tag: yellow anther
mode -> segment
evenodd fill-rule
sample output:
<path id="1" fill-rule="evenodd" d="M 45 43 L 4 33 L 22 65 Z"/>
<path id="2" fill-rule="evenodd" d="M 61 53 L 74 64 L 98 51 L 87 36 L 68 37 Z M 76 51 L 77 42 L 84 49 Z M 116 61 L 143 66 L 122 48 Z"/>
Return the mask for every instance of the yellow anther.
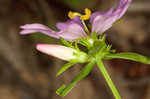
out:
<path id="1" fill-rule="evenodd" d="M 81 14 L 76 12 L 69 11 L 68 16 L 71 20 L 72 19 L 76 17 L 77 16 L 81 16 Z"/>
<path id="2" fill-rule="evenodd" d="M 81 15 L 80 18 L 80 19 L 84 20 L 88 20 L 91 16 L 91 12 L 87 7 L 85 10 L 85 15 Z"/>
<path id="3" fill-rule="evenodd" d="M 71 12 L 71 10 L 68 14 L 69 18 L 72 19 L 76 17 L 77 16 L 79 16 L 81 20 L 88 20 L 89 19 L 91 15 L 91 11 L 90 10 L 86 8 L 85 11 L 85 15 L 83 15 L 77 12 Z"/>

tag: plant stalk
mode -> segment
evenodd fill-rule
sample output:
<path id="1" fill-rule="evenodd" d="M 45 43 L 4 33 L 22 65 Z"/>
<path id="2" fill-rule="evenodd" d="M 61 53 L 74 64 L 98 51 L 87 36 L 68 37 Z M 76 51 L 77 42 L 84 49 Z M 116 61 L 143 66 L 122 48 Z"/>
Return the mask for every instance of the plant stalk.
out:
<path id="1" fill-rule="evenodd" d="M 98 68 L 99 68 L 107 83 L 113 94 L 115 98 L 116 99 L 121 99 L 121 97 L 118 91 L 110 77 L 103 63 L 101 58 L 98 58 L 97 61 Z"/>

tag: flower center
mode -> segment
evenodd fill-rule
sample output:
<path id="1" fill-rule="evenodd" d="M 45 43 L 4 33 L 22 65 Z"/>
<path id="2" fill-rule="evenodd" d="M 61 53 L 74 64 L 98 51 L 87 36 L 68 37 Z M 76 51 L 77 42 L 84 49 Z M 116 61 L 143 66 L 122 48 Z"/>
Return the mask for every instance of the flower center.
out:
<path id="1" fill-rule="evenodd" d="M 85 10 L 85 15 L 79 14 L 81 13 L 69 11 L 68 15 L 70 19 L 72 19 L 76 17 L 77 16 L 79 16 L 81 20 L 88 20 L 91 16 L 91 12 L 87 7 Z"/>

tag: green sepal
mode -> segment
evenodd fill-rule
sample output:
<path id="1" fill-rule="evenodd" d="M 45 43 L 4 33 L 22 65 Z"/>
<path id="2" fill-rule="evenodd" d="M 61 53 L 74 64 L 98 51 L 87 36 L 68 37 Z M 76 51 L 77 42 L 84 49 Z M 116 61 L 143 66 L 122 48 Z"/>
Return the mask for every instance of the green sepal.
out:
<path id="1" fill-rule="evenodd" d="M 106 36 L 103 32 L 100 36 L 99 34 L 99 40 L 104 41 L 105 43 L 106 37 Z"/>
<path id="2" fill-rule="evenodd" d="M 93 32 L 92 35 L 92 37 L 94 41 L 97 40 L 98 40 L 98 36 L 96 32 Z"/>
<path id="3" fill-rule="evenodd" d="M 79 41 L 75 40 L 75 44 L 74 48 L 79 51 L 81 50 L 78 48 L 78 42 Z"/>
<path id="4" fill-rule="evenodd" d="M 150 58 L 136 53 L 130 52 L 125 52 L 127 53 L 122 53 L 110 54 L 110 53 L 106 55 L 105 55 L 104 59 L 112 59 L 116 58 L 121 59 L 125 59 L 134 61 L 139 62 L 146 64 L 150 64 Z"/>
<path id="5" fill-rule="evenodd" d="M 94 43 L 93 39 L 86 37 L 88 38 L 82 38 L 78 39 L 78 43 L 88 48 L 88 49 L 92 47 L 93 45 L 93 41 Z"/>
<path id="6" fill-rule="evenodd" d="M 71 67 L 71 66 L 75 64 L 76 63 L 70 62 L 65 64 L 58 70 L 58 73 L 57 71 L 56 76 L 58 76 Z"/>
<path id="7" fill-rule="evenodd" d="M 65 38 L 60 38 L 61 43 L 66 46 L 72 48 L 74 48 L 74 46 L 72 45 L 73 44 L 67 41 L 63 39 Z"/>
<path id="8" fill-rule="evenodd" d="M 78 76 L 74 76 L 76 77 L 72 80 L 71 84 L 67 85 L 69 86 L 62 85 L 56 92 L 58 95 L 62 96 L 66 96 L 77 83 L 88 75 L 92 69 L 95 63 L 95 60 L 93 60 L 89 63 L 82 69 L 81 70 L 77 75 Z"/>
<path id="9" fill-rule="evenodd" d="M 104 41 L 96 40 L 94 43 L 92 48 L 88 50 L 90 51 L 88 53 L 89 57 L 96 57 L 94 56 L 99 55 L 103 53 L 103 50 L 105 52 L 107 50 L 105 50 L 107 47 L 106 43 Z"/>

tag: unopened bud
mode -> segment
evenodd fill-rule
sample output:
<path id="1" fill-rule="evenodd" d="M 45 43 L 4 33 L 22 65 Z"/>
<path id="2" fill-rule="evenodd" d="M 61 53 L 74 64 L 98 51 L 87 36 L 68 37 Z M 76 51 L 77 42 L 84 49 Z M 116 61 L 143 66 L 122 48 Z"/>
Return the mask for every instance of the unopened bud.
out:
<path id="1" fill-rule="evenodd" d="M 71 60 L 79 62 L 85 62 L 87 57 L 87 54 L 83 52 L 79 51 L 76 50 L 71 48 L 59 45 L 49 44 L 37 44 L 36 49 L 44 53 L 58 58 L 63 60 L 70 61 Z"/>

